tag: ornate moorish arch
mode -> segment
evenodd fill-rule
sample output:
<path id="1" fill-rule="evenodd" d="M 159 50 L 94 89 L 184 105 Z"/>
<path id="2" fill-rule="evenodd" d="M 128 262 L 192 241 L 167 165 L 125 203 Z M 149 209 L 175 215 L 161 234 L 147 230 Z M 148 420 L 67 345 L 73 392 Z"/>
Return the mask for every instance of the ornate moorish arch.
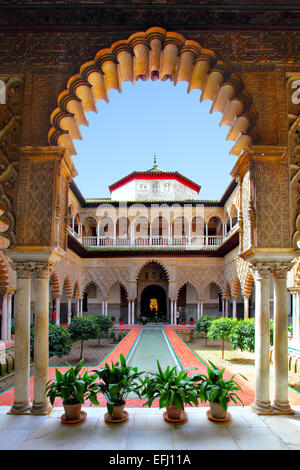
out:
<path id="1" fill-rule="evenodd" d="M 155 264 L 161 268 L 163 268 L 162 269 L 168 280 L 170 280 L 170 273 L 168 269 L 161 261 L 153 260 L 147 260 L 147 261 L 142 263 L 141 265 L 136 268 L 135 275 L 135 279 L 137 282 L 142 271 L 147 265 L 151 264 Z"/>
<path id="2" fill-rule="evenodd" d="M 52 126 L 48 134 L 49 145 L 64 147 L 69 157 L 76 154 L 74 140 L 81 139 L 80 125 L 88 125 L 86 112 L 91 111 L 97 112 L 97 100 L 109 101 L 108 93 L 112 88 L 121 92 L 122 82 L 129 81 L 134 84 L 138 79 L 165 80 L 169 79 L 176 84 L 181 81 L 188 81 L 188 92 L 195 89 L 201 90 L 201 102 L 208 99 L 213 102 L 211 112 L 218 111 L 222 113 L 220 124 L 229 126 L 227 140 L 231 140 L 235 143 L 230 153 L 237 156 L 247 147 L 258 142 L 260 135 L 256 125 L 257 115 L 253 105 L 251 96 L 246 90 L 243 82 L 239 76 L 232 72 L 230 66 L 218 58 L 212 50 L 205 49 L 196 41 L 188 40 L 181 34 L 174 32 L 168 32 L 164 29 L 159 27 L 152 27 L 146 31 L 132 34 L 129 38 L 115 42 L 108 48 L 99 50 L 93 59 L 86 62 L 80 67 L 79 73 L 70 77 L 67 83 L 67 87 L 58 97 L 58 107 L 52 112 L 51 117 Z"/>
<path id="3" fill-rule="evenodd" d="M 197 290 L 196 286 L 192 283 L 194 282 L 188 281 L 182 281 L 179 285 L 178 283 L 177 290 L 177 294 L 176 294 L 178 298 L 178 296 L 180 291 L 186 284 L 186 286 L 188 285 L 192 287 L 196 292 L 197 300 L 199 296 L 198 288 Z"/>

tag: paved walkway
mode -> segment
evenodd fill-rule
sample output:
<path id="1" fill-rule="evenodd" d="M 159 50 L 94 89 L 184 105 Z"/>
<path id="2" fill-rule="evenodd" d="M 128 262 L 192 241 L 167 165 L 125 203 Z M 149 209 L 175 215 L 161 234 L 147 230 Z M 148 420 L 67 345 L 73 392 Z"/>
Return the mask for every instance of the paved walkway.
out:
<path id="1" fill-rule="evenodd" d="M 188 421 L 182 425 L 167 423 L 162 418 L 163 411 L 156 408 L 129 408 L 129 421 L 121 424 L 107 424 L 104 420 L 105 409 L 93 407 L 84 409 L 88 414 L 87 418 L 83 423 L 70 425 L 61 424 L 60 417 L 64 410 L 58 406 L 47 416 L 23 416 L 7 415 L 8 407 L 0 407 L 0 450 L 151 450 L 300 450 L 300 405 L 296 414 L 292 416 L 258 416 L 248 407 L 229 407 L 233 419 L 228 423 L 215 423 L 208 420 L 205 408 L 188 408 Z"/>

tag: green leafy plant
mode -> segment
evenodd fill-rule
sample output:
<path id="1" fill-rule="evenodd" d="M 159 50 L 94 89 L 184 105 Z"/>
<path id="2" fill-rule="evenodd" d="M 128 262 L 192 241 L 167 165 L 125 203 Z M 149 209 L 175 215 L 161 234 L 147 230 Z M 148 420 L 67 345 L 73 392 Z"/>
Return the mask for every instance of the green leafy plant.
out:
<path id="1" fill-rule="evenodd" d="M 215 319 L 216 321 L 216 317 L 208 315 L 203 315 L 197 320 L 196 327 L 196 331 L 199 333 L 204 333 L 206 338 L 206 346 L 207 344 L 207 332 L 211 324 Z"/>
<path id="2" fill-rule="evenodd" d="M 254 319 L 248 319 L 239 321 L 238 320 L 228 337 L 230 342 L 231 346 L 235 349 L 239 348 L 241 351 L 248 350 L 252 353 L 255 349 L 255 323 Z"/>
<path id="3" fill-rule="evenodd" d="M 111 318 L 107 316 L 102 315 L 98 314 L 100 315 L 96 315 L 93 317 L 95 322 L 96 322 L 99 327 L 98 345 L 100 345 L 100 341 L 101 335 L 109 334 L 108 333 L 111 328 L 112 328 L 113 324 L 113 322 Z"/>
<path id="4" fill-rule="evenodd" d="M 80 374 L 82 368 L 84 363 L 84 358 L 74 367 L 70 367 L 65 373 L 61 373 L 57 368 L 55 371 L 55 378 L 47 382 L 45 391 L 46 395 L 50 399 L 50 403 L 53 405 L 56 397 L 62 398 L 64 403 L 68 405 L 80 403 L 84 403 L 87 398 L 95 405 L 99 405 L 96 394 L 97 388 L 96 383 L 94 383 L 97 378 L 97 374 L 89 375 L 87 370 L 86 370 Z"/>
<path id="5" fill-rule="evenodd" d="M 186 320 L 186 316 L 185 312 L 180 312 L 180 314 L 179 318 L 180 322 L 185 322 Z"/>
<path id="6" fill-rule="evenodd" d="M 56 325 L 49 323 L 49 357 L 55 356 L 62 357 L 70 353 L 72 346 L 71 335 L 69 331 L 64 326 Z M 34 352 L 34 326 L 31 326 L 30 331 L 30 347 L 31 355 L 33 358 Z"/>
<path id="7" fill-rule="evenodd" d="M 222 360 L 224 357 L 224 346 L 225 340 L 229 340 L 229 337 L 231 333 L 235 327 L 237 320 L 236 319 L 228 318 L 220 318 L 215 320 L 211 323 L 211 324 L 208 330 L 207 335 L 208 339 L 212 341 L 217 340 L 221 340 L 222 342 Z"/>
<path id="8" fill-rule="evenodd" d="M 83 345 L 85 340 L 94 339 L 98 338 L 100 329 L 98 324 L 96 322 L 93 317 L 89 316 L 84 316 L 82 317 L 74 317 L 68 327 L 69 332 L 70 332 L 73 339 L 77 339 L 81 341 L 80 358 L 82 360 L 83 352 Z"/>
<path id="9" fill-rule="evenodd" d="M 198 397 L 196 384 L 202 377 L 198 374 L 194 374 L 189 377 L 186 370 L 197 370 L 194 368 L 185 369 L 178 372 L 176 365 L 172 368 L 168 365 L 165 371 L 162 370 L 159 361 L 157 362 L 158 373 L 149 372 L 143 380 L 143 389 L 141 393 L 142 396 L 147 398 L 147 402 L 142 405 L 151 407 L 154 400 L 158 398 L 159 400 L 159 407 L 161 408 L 173 405 L 183 411 L 185 403 L 186 404 L 198 406 Z"/>
<path id="10" fill-rule="evenodd" d="M 139 372 L 137 367 L 128 366 L 125 359 L 121 353 L 120 357 L 120 361 L 111 364 L 111 366 L 107 363 L 99 370 L 94 370 L 95 373 L 100 380 L 97 384 L 98 392 L 102 393 L 107 399 L 107 409 L 110 416 L 112 416 L 114 406 L 123 405 L 129 393 L 135 393 L 140 397 L 139 391 L 142 385 L 140 377 L 144 372 Z"/>
<path id="11" fill-rule="evenodd" d="M 207 375 L 202 375 L 201 380 L 198 386 L 198 395 L 202 403 L 203 402 L 207 401 L 215 403 L 219 403 L 226 412 L 229 402 L 232 401 L 237 405 L 237 400 L 244 405 L 242 401 L 237 394 L 237 392 L 242 390 L 240 386 L 234 379 L 235 375 L 234 375 L 229 379 L 224 379 L 223 376 L 225 369 L 219 369 L 210 361 L 211 368 L 207 365 Z M 248 380 L 242 374 L 238 374 L 246 380 Z"/>

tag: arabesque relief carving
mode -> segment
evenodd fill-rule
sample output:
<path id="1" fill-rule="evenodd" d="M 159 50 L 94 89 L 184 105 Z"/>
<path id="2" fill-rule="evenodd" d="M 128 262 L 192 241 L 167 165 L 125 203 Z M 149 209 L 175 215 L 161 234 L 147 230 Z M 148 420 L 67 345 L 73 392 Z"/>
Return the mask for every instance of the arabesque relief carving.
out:
<path id="1" fill-rule="evenodd" d="M 0 79 L 5 82 L 6 94 L 6 104 L 0 104 L 0 203 L 3 213 L 0 218 L 1 221 L 5 224 L 6 230 L 1 233 L 4 237 L 8 238 L 11 243 L 15 243 L 15 209 L 18 187 L 18 167 L 20 155 L 19 147 L 21 142 L 22 120 L 24 85 L 24 81 L 22 77 L 10 77 L 0 76 Z"/>

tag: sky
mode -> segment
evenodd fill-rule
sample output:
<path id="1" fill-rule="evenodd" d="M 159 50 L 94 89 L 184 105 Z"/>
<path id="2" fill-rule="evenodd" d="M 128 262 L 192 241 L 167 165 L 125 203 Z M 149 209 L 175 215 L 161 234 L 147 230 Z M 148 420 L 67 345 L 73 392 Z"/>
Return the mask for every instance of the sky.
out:
<path id="1" fill-rule="evenodd" d="M 228 154 L 235 142 L 226 140 L 229 126 L 218 126 L 222 115 L 218 112 L 210 113 L 211 101 L 207 100 L 200 104 L 200 90 L 194 90 L 187 94 L 187 82 L 181 82 L 176 85 L 169 81 L 164 82 L 147 80 L 146 83 L 140 80 L 134 85 L 129 82 L 122 82 L 122 94 L 115 90 L 109 90 L 109 104 L 101 100 L 97 102 L 98 113 L 88 112 L 89 127 L 80 126 L 82 140 L 74 140 L 77 155 L 72 157 L 78 173 L 75 182 L 85 198 L 105 198 L 110 197 L 108 186 L 134 171 L 145 171 L 152 168 L 154 154 L 156 154 L 157 166 L 166 171 L 177 171 L 201 186 L 198 198 L 204 200 L 220 200 L 232 178 L 230 172 L 237 158 Z"/>

